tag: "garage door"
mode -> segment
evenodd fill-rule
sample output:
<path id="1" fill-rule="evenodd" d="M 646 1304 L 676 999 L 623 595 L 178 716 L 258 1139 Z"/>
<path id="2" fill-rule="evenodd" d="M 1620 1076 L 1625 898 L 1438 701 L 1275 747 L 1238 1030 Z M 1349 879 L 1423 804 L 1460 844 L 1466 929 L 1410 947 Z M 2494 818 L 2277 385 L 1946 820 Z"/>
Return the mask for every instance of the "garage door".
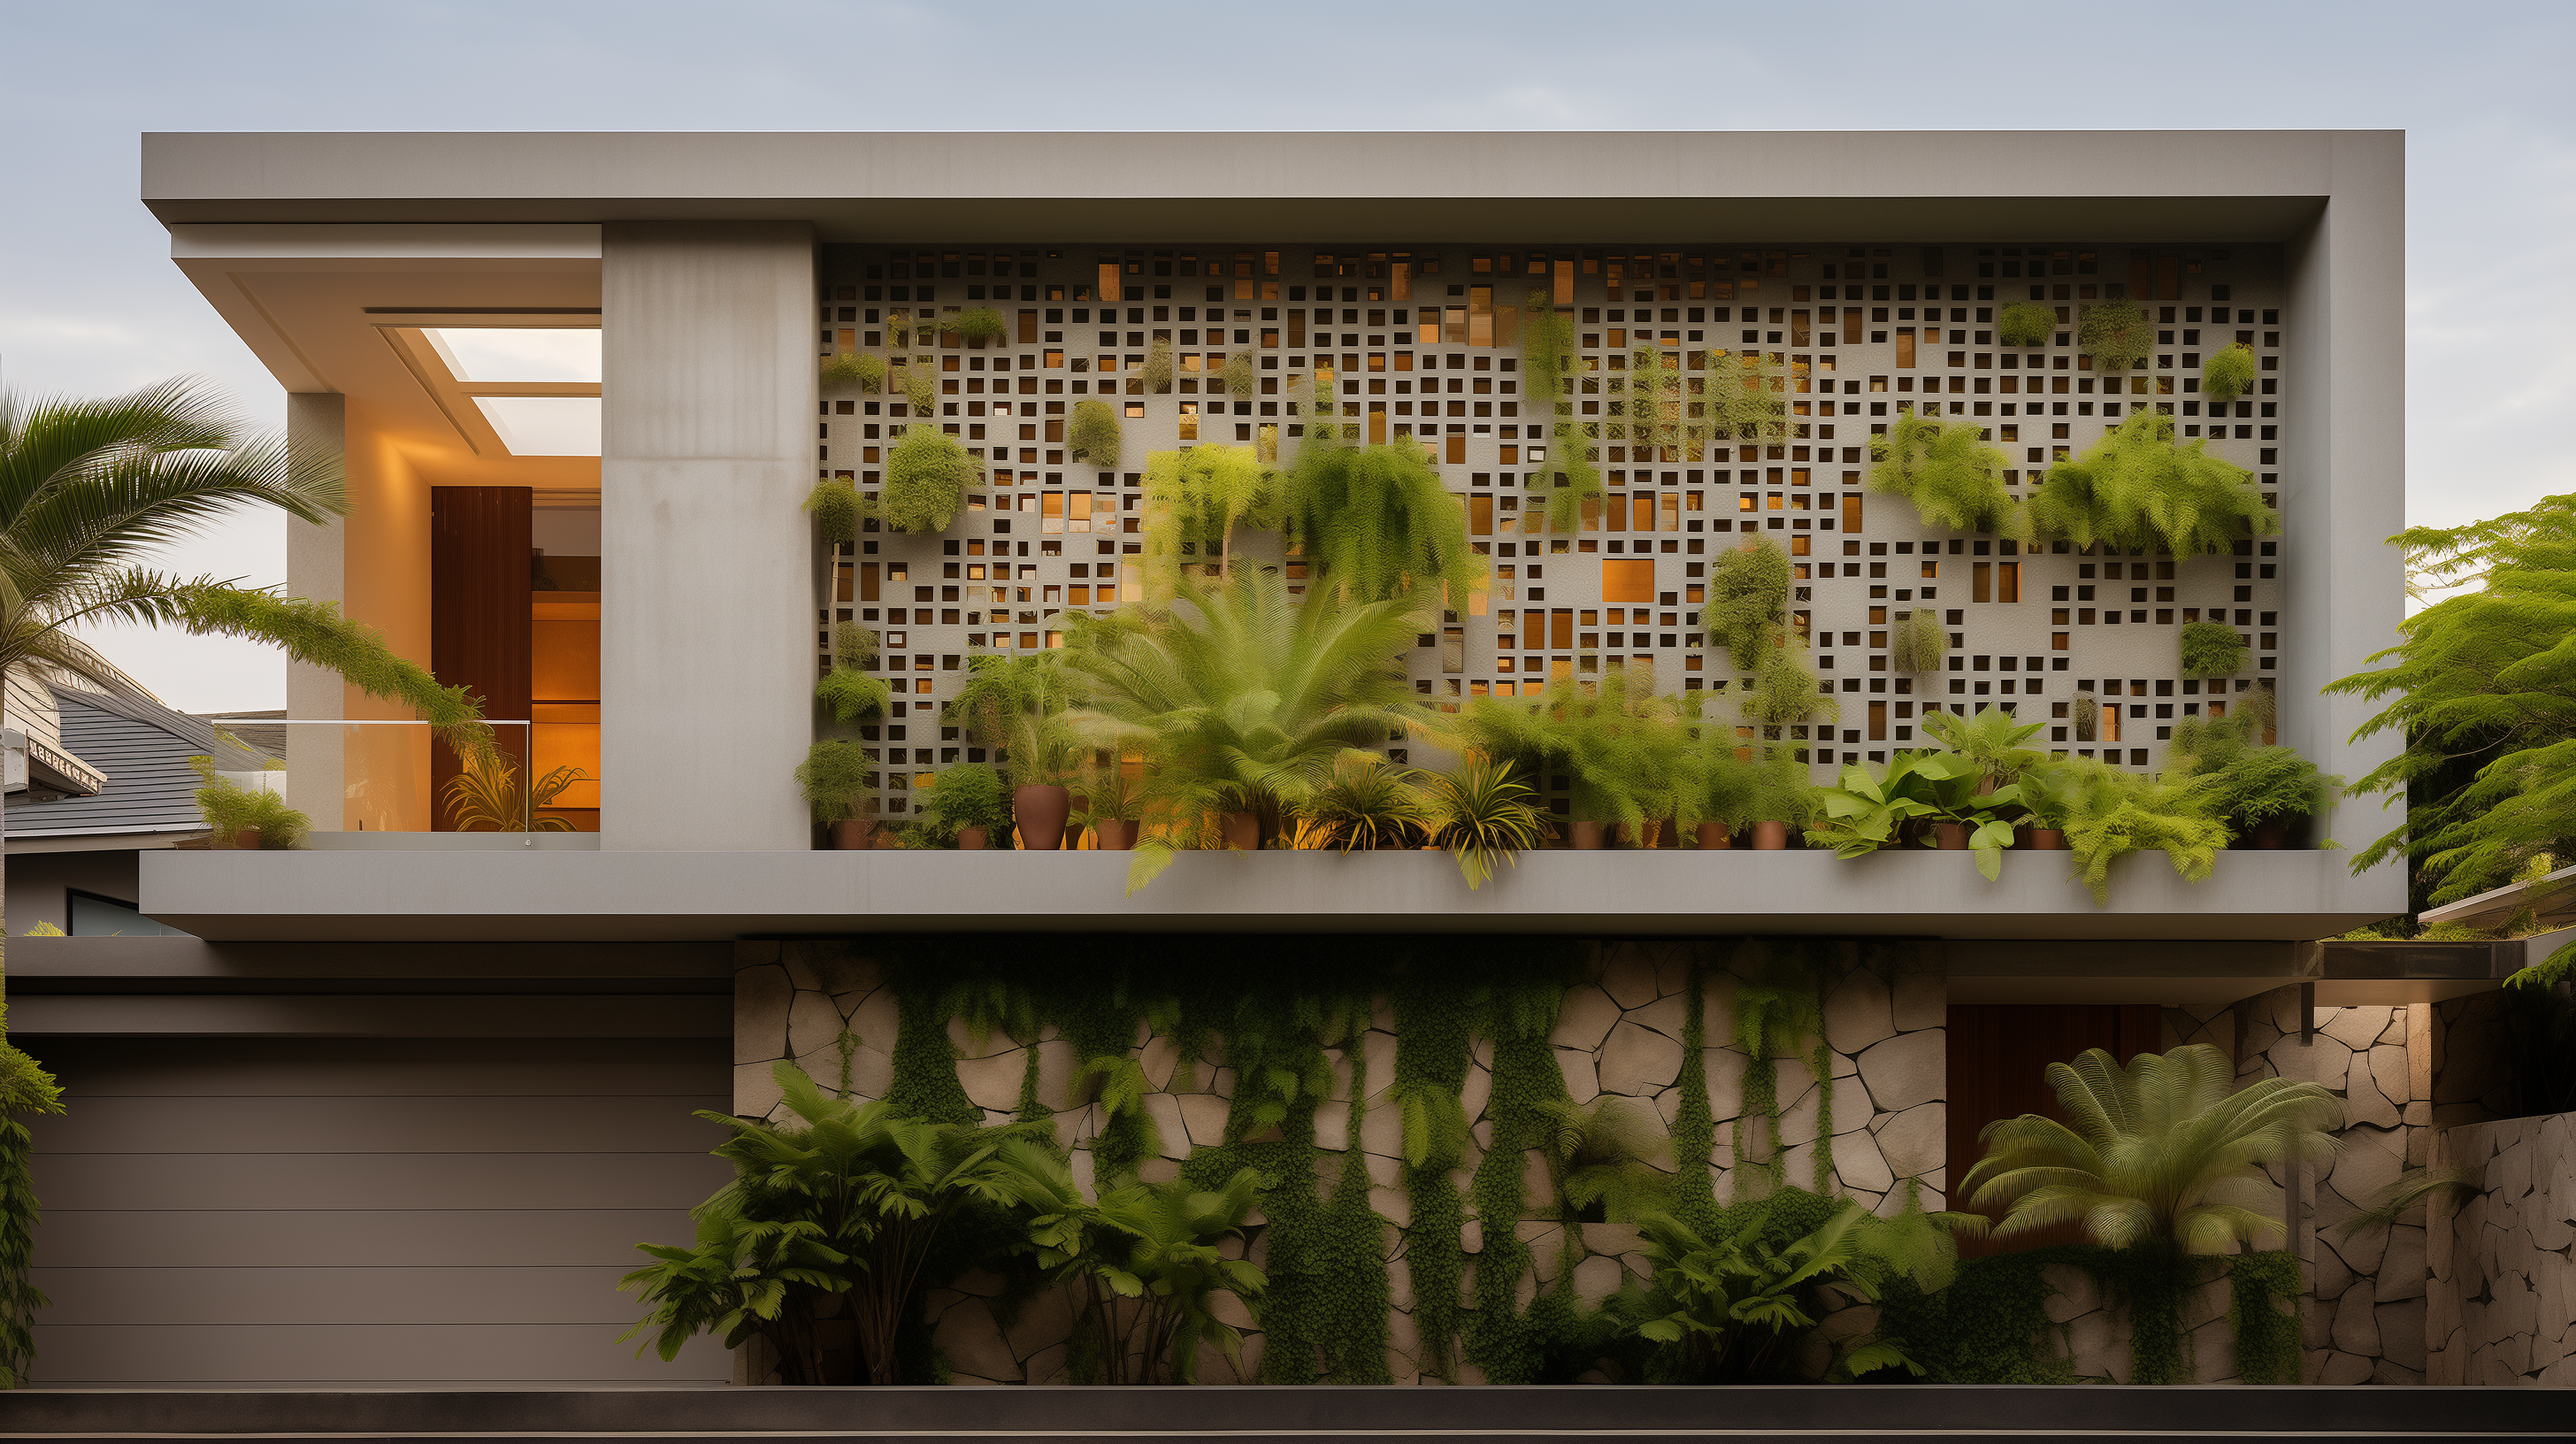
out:
<path id="1" fill-rule="evenodd" d="M 30 1040 L 66 1084 L 69 1114 L 36 1122 L 35 1182 L 46 1213 L 37 1237 L 35 1281 L 54 1301 L 37 1319 L 35 1382 L 43 1385 L 723 1382 L 730 1357 L 702 1338 L 670 1365 L 615 1341 L 639 1309 L 614 1283 L 640 1260 L 635 1243 L 687 1241 L 687 1211 L 729 1175 L 707 1152 L 722 1134 L 691 1111 L 730 1109 L 729 1057 L 721 1039 L 93 1038 Z"/>

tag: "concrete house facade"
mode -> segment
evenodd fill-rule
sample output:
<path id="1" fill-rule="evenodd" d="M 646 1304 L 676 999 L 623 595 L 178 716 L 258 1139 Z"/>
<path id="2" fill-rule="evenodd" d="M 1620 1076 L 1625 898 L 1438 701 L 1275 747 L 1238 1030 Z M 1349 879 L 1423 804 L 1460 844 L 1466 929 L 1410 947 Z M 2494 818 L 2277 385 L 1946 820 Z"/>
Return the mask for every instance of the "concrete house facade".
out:
<path id="1" fill-rule="evenodd" d="M 2403 136 L 2377 132 L 2097 134 L 1073 135 L 150 134 L 142 187 L 182 269 L 288 390 L 290 438 L 343 459 L 354 510 L 330 528 L 291 524 L 289 591 L 336 602 L 449 682 L 475 686 L 515 756 L 582 775 L 546 805 L 572 832 L 447 831 L 435 800 L 455 761 L 330 675 L 290 677 L 285 789 L 316 829 L 304 851 L 148 850 L 134 902 L 180 936 L 13 940 L 11 1027 L 65 1078 L 73 1111 L 40 1125 L 40 1381 L 85 1387 L 764 1383 L 767 1364 L 700 1339 L 668 1365 L 616 1341 L 636 1309 L 614 1280 L 726 1176 L 693 1109 L 769 1115 L 779 1059 L 881 1096 L 908 1026 L 949 1034 L 962 1096 L 981 1117 L 1010 1118 L 1034 1087 L 1082 1176 L 1102 1124 L 1061 1031 L 1017 1040 L 907 1013 L 903 987 L 954 955 L 1274 947 L 1487 949 L 1548 937 L 1581 945 L 1549 1042 L 1573 1100 L 1624 1094 L 1672 1119 L 1696 1070 L 1724 1138 L 1754 1067 L 1720 1021 L 1754 954 L 1788 940 L 1818 957 L 1825 1062 L 1782 1062 L 1773 1168 L 1886 1211 L 1944 1196 L 1986 1118 L 2040 1106 L 2039 1065 L 2077 1050 L 2217 1043 L 2246 1076 L 2314 1077 L 2348 1099 L 2344 1161 L 2286 1193 L 2309 1382 L 2556 1379 L 2535 1345 L 2508 1365 L 2444 1330 L 2463 1305 L 2440 1222 L 2406 1224 L 2361 1259 L 2325 1227 L 2493 1108 L 2477 1010 L 2518 956 L 2441 961 L 2314 942 L 2406 908 L 2404 875 L 2320 847 L 2226 852 L 2203 883 L 2133 858 L 2100 907 L 2049 857 L 2011 853 L 1998 883 L 1942 852 L 1538 851 L 1473 893 L 1443 856 L 1189 853 L 1131 897 L 1122 858 L 1098 852 L 832 851 L 792 776 L 829 721 L 811 701 L 841 622 L 876 630 L 893 704 L 858 735 L 884 754 L 871 816 L 909 819 L 942 768 L 983 757 L 939 715 L 971 656 L 1054 646 L 1071 614 L 1137 601 L 1148 454 L 1203 444 L 1293 449 L 1312 427 L 1428 449 L 1492 572 L 1403 659 L 1418 699 L 1448 707 L 1565 677 L 1715 693 L 1729 678 L 1695 621 L 1713 556 L 1755 534 L 1795 559 L 1797 628 L 1840 712 L 1785 736 L 1821 779 L 1910 745 L 1931 712 L 2010 707 L 2052 746 L 2143 770 L 2175 722 L 2271 694 L 2279 739 L 2346 777 L 2378 762 L 2359 703 L 2318 693 L 2387 642 L 2401 611 L 2403 404 Z M 1864 484 L 1871 438 L 1910 412 L 1975 425 L 2021 488 L 2141 414 L 2255 475 L 2282 526 L 2229 556 L 2114 558 L 1934 528 Z M 1779 436 L 1653 444 L 1586 427 L 1634 356 L 1695 368 L 1726 350 L 1766 358 L 1791 405 Z M 982 480 L 949 530 L 822 543 L 799 503 L 824 479 L 874 490 L 904 424 L 931 424 L 972 452 Z M 1390 992 L 1334 1056 L 1316 1147 L 1358 1168 L 1394 1243 L 1422 1248 L 1382 1094 L 1402 1038 Z M 959 1381 L 1060 1380 L 1065 1321 L 995 1309 L 966 1281 L 931 1301 L 940 1347 Z M 1157 1177 L 1226 1136 L 1231 1070 L 1145 1036 Z M 1579 528 L 1541 527 L 1521 481 L 1564 445 L 1585 446 L 1607 493 Z M 1519 333 L 1536 308 L 1580 335 L 1571 412 L 1519 393 Z M 2156 333 L 2147 365 L 2099 372 L 2070 336 L 2089 303 L 2133 302 Z M 2176 631 L 2203 619 L 2239 629 L 2253 659 L 2231 684 L 2180 675 Z M 1949 667 L 1909 677 L 1887 666 L 1889 628 L 1937 608 Z M 2198 398 L 2202 357 L 2244 343 L 2261 383 L 2231 405 Z M 1393 1308 L 1387 1375 L 1436 1380 L 1408 1292 Z M 1120 459 L 1067 455 L 1071 407 L 1117 407 Z M 820 364 L 854 353 L 897 366 L 920 390 L 827 383 Z M 2059 316 L 2046 345 L 1998 345 L 1995 311 L 2027 300 Z M 1575 1282 L 1596 1299 L 1636 1265 L 1615 1240 L 1590 1246 Z M 2204 1383 L 2233 1377 L 2223 1318 L 2192 1335 Z M 2306 842 L 2385 826 L 2350 803 Z M 969 343 L 953 326 L 977 308 L 1008 329 Z"/>

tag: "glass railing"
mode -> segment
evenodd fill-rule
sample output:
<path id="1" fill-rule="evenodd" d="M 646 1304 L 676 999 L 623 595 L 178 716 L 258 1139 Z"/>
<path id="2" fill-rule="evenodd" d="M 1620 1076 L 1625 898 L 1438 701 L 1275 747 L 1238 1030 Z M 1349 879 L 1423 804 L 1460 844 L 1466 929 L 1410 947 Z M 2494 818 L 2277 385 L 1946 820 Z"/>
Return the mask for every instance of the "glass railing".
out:
<path id="1" fill-rule="evenodd" d="M 223 779 L 237 787 L 274 793 L 304 819 L 307 847 L 363 846 L 357 839 L 388 834 L 423 841 L 434 835 L 596 833 L 599 824 L 598 727 L 509 720 L 489 721 L 495 758 L 487 763 L 465 757 L 428 723 L 404 719 L 288 719 L 254 716 L 204 718 L 244 750 L 227 756 L 235 764 L 253 756 L 270 759 L 265 770 L 224 770 Z M 248 840 L 211 835 L 209 847 L 238 846 Z"/>

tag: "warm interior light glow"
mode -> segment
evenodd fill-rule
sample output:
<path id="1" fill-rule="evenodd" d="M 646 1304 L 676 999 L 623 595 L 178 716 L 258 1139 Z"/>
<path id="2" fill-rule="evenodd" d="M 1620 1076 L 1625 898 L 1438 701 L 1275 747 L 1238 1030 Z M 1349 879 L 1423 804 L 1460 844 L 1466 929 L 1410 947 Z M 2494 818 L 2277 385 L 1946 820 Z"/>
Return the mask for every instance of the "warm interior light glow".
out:
<path id="1" fill-rule="evenodd" d="M 458 381 L 469 383 L 542 382 L 599 382 L 601 378 L 600 332 L 596 329 L 460 327 L 423 329 L 428 337 Z"/>
<path id="2" fill-rule="evenodd" d="M 601 399 L 596 397 L 511 397 L 477 396 L 474 401 L 510 452 L 516 456 L 567 456 L 598 457 L 601 453 Z"/>

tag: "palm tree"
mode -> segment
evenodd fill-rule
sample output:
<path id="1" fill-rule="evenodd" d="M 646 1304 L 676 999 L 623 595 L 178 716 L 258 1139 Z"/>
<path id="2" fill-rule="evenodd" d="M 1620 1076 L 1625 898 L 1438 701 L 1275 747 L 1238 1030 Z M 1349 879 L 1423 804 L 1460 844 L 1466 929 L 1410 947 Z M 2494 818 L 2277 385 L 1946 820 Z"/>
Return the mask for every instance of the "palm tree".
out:
<path id="1" fill-rule="evenodd" d="M 1421 628 L 1415 602 L 1398 599 L 1350 605 L 1318 592 L 1300 601 L 1273 570 L 1249 569 L 1218 590 L 1182 580 L 1179 604 L 1169 615 L 1141 620 L 1125 617 L 1077 629 L 1064 661 L 1089 704 L 1070 719 L 1096 746 L 1143 750 L 1149 786 L 1179 819 L 1209 811 L 1258 812 L 1272 819 L 1314 796 L 1345 749 L 1380 745 L 1420 718 L 1396 659 Z M 1160 835 L 1140 845 L 1130 875 L 1130 892 L 1168 865 L 1173 842 Z"/>
<path id="2" fill-rule="evenodd" d="M 2002 1238 L 2080 1219 L 2093 1241 L 2112 1248 L 2140 1247 L 2187 1255 L 2220 1254 L 2283 1225 L 2260 1210 L 2270 1189 L 2258 1167 L 2331 1159 L 2342 1120 L 2341 1104 L 2318 1083 L 2269 1078 L 2233 1092 L 2234 1064 L 2218 1049 L 2193 1043 L 2164 1055 L 2140 1054 L 2124 1069 L 2101 1049 L 2088 1050 L 2073 1063 L 2050 1064 L 2047 1075 L 2073 1126 L 2032 1114 L 1990 1123 L 1981 1135 L 1989 1150 L 1961 1185 L 1977 1207 L 2008 1203 L 2010 1212 L 1994 1232 Z"/>

